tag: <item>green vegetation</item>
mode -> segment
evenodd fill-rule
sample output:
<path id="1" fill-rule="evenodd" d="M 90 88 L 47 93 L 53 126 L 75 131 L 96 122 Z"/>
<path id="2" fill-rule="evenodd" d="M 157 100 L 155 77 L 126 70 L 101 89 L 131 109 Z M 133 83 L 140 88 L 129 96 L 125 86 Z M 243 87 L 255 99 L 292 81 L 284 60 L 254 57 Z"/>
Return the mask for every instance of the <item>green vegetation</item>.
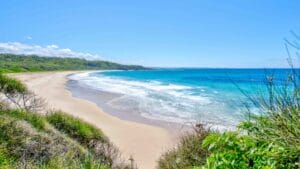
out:
<path id="1" fill-rule="evenodd" d="M 260 96 L 247 96 L 260 110 L 260 115 L 249 113 L 248 119 L 240 123 L 236 131 L 218 133 L 206 129 L 200 124 L 196 125 L 195 132 L 183 136 L 178 146 L 162 155 L 158 162 L 158 169 L 217 169 L 240 168 L 267 169 L 300 169 L 300 88 L 298 71 L 291 69 L 291 73 L 283 84 L 278 85 L 273 82 L 274 76 L 266 79 L 267 92 Z M 33 94 L 20 82 L 0 73 L 0 93 L 5 99 L 0 101 L 0 169 L 20 168 L 57 169 L 81 168 L 86 169 L 131 168 L 121 160 L 119 151 L 111 144 L 109 140 L 100 129 L 78 118 L 56 111 L 43 115 L 37 113 L 39 109 L 43 108 L 43 102 Z M 0 67 L 2 72 L 36 71 L 102 69 L 144 69 L 138 66 L 126 66 L 108 62 L 98 61 L 89 61 L 81 59 L 52 58 L 33 56 L 24 56 L 5 54 L 0 54 Z"/>
<path id="2" fill-rule="evenodd" d="M 141 66 L 133 65 L 123 65 L 111 62 L 94 60 L 94 61 L 76 58 L 71 58 L 49 57 L 42 57 L 34 55 L 25 56 L 25 55 L 4 54 L 0 54 L 0 72 L 26 72 L 47 71 L 70 70 L 142 70 L 147 69 Z"/>
<path id="3" fill-rule="evenodd" d="M 78 169 L 107 169 L 111 168 L 118 169 L 125 169 L 130 167 L 121 160 L 119 151 L 111 144 L 107 137 L 103 134 L 101 130 L 79 119 L 61 112 L 54 112 L 44 115 L 29 111 L 25 109 L 28 106 L 32 107 L 36 106 L 35 102 L 30 102 L 22 107 L 16 106 L 20 98 L 24 98 L 28 101 L 24 96 L 29 93 L 26 87 L 21 83 L 4 75 L 0 75 L 0 93 L 4 94 L 10 98 L 5 100 L 0 101 L 0 169 L 23 168 L 52 169 Z"/>
<path id="4" fill-rule="evenodd" d="M 59 112 L 55 112 L 47 116 L 47 120 L 58 130 L 65 133 L 79 142 L 83 144 L 89 144 L 90 141 L 97 140 L 103 142 L 107 142 L 107 139 L 101 131 L 97 128 L 93 126 L 92 125 L 70 115 L 66 115 L 65 113 Z"/>
<path id="5" fill-rule="evenodd" d="M 5 116 L 5 115 L 9 115 L 9 117 L 16 119 L 14 120 L 19 120 L 26 121 L 26 122 L 31 124 L 33 127 L 39 131 L 44 130 L 49 127 L 48 126 L 48 124 L 46 120 L 42 115 L 35 113 L 29 113 L 25 111 L 19 110 L 4 110 L 2 109 L 0 113 L 0 115 Z"/>
<path id="6" fill-rule="evenodd" d="M 121 159 L 119 158 L 120 154 L 118 150 L 110 143 L 108 139 L 103 133 L 103 132 L 94 126 L 82 120 L 66 114 L 61 112 L 55 112 L 47 115 L 47 119 L 49 123 L 53 125 L 57 130 L 66 134 L 71 138 L 75 140 L 90 151 L 98 160 L 103 162 L 107 164 L 113 165 L 114 161 Z"/>
<path id="7" fill-rule="evenodd" d="M 29 121 L 21 120 L 23 118 L 19 117 L 15 118 L 10 116 L 10 112 L 6 112 L 6 114 L 0 116 L 0 141 L 1 153 L 0 160 L 1 161 L 0 167 L 15 168 L 84 168 L 82 167 L 86 162 L 89 152 L 89 151 L 85 149 L 79 144 L 51 127 L 50 125 L 46 125 L 47 123 L 43 126 L 44 130 L 41 130 L 34 127 L 34 122 L 32 125 Z M 92 162 L 103 168 L 108 168 L 109 164 L 102 163 L 95 158 Z M 43 117 L 35 117 L 39 119 Z"/>
<path id="8" fill-rule="evenodd" d="M 5 94 L 23 93 L 25 93 L 27 90 L 25 86 L 26 85 L 24 85 L 19 81 L 8 77 L 0 73 L 0 91 Z"/>
<path id="9" fill-rule="evenodd" d="M 196 128 L 195 133 L 191 133 L 186 135 L 182 137 L 178 146 L 178 147 L 169 151 L 164 154 L 163 155 L 158 162 L 158 168 L 169 169 L 186 169 L 205 164 L 207 156 L 209 155 L 208 150 L 198 145 L 201 145 L 203 141 L 209 133 L 209 131 L 205 130 L 202 125 L 200 125 Z"/>

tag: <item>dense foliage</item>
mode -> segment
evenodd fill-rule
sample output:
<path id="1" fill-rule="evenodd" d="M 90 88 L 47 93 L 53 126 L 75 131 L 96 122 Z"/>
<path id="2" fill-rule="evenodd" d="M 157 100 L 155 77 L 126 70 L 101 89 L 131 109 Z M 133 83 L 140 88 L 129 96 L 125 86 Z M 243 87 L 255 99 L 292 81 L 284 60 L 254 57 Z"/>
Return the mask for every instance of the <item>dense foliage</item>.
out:
<path id="1" fill-rule="evenodd" d="M 42 57 L 34 55 L 25 56 L 25 55 L 4 54 L 0 54 L 0 72 L 24 72 L 45 71 L 68 70 L 140 70 L 147 69 L 143 67 L 135 65 L 123 65 L 116 63 L 106 61 L 92 60 L 94 61 L 76 58 L 71 58 L 49 57 Z"/>

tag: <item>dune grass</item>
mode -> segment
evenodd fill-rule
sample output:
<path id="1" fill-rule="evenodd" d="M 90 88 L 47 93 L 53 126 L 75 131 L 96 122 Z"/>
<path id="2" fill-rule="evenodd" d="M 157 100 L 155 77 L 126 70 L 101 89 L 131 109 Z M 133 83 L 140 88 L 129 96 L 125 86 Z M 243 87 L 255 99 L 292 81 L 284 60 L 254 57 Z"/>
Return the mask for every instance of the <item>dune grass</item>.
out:
<path id="1" fill-rule="evenodd" d="M 49 113 L 46 117 L 49 123 L 53 125 L 56 129 L 66 134 L 70 137 L 76 140 L 82 144 L 87 145 L 91 142 L 94 141 L 108 142 L 108 140 L 101 130 L 90 124 L 78 118 L 73 117 L 72 115 L 68 115 L 64 113 L 60 112 L 52 112 L 54 113 Z"/>
<path id="2" fill-rule="evenodd" d="M 1 112 L 0 110 L 0 115 L 5 116 L 5 115 L 16 119 L 19 120 L 23 120 L 29 123 L 35 128 L 39 130 L 45 130 L 49 124 L 47 122 L 46 118 L 43 116 L 39 114 L 35 113 L 29 113 L 23 110 L 2 110 Z"/>
<path id="3" fill-rule="evenodd" d="M 75 118 L 61 112 L 52 114 L 46 117 L 35 113 L 17 110 L 0 110 L 0 168 L 23 168 L 27 166 L 29 168 L 89 168 L 93 169 L 120 168 L 127 168 L 128 166 L 120 160 L 121 161 L 116 161 L 118 157 L 119 153 L 117 149 L 111 145 L 109 141 L 100 130 L 87 123 Z M 112 154 L 111 150 L 108 152 L 104 151 L 110 149 L 97 149 L 97 146 L 104 146 L 114 150 Z M 56 125 L 62 122 L 63 124 L 64 122 L 69 123 L 66 125 Z M 51 117 L 51 120 L 47 120 Z M 57 119 L 59 115 L 59 120 Z"/>
<path id="4" fill-rule="evenodd" d="M 198 126 L 197 130 L 194 131 L 196 132 L 190 133 L 185 134 L 187 135 L 182 136 L 179 143 L 176 148 L 173 149 L 168 151 L 162 155 L 158 162 L 158 168 L 163 169 L 187 169 L 191 168 L 191 169 L 195 166 L 197 166 L 204 165 L 209 154 L 207 149 L 202 147 L 201 145 L 203 141 L 209 133 L 210 131 L 207 130 L 202 127 L 204 126 Z"/>

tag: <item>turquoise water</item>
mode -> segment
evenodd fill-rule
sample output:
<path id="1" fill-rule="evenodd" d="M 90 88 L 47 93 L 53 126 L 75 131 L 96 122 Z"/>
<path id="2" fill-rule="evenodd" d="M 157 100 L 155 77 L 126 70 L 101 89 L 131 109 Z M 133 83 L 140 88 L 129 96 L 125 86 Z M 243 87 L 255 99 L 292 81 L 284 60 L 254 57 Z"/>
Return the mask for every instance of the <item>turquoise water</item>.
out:
<path id="1" fill-rule="evenodd" d="M 94 89 L 114 93 L 122 95 L 107 103 L 112 107 L 116 108 L 122 111 L 122 108 L 127 107 L 127 110 L 134 111 L 146 118 L 182 123 L 195 122 L 201 122 L 224 127 L 231 127 L 236 125 L 244 116 L 246 110 L 244 105 L 249 100 L 241 93 L 241 89 L 248 94 L 253 94 L 264 91 L 264 84 L 267 75 L 274 75 L 276 83 L 280 84 L 285 80 L 290 70 L 286 69 L 157 69 L 159 70 L 136 71 L 113 71 L 74 75 L 73 79 L 76 79 Z M 255 107 L 250 107 L 255 111 Z"/>

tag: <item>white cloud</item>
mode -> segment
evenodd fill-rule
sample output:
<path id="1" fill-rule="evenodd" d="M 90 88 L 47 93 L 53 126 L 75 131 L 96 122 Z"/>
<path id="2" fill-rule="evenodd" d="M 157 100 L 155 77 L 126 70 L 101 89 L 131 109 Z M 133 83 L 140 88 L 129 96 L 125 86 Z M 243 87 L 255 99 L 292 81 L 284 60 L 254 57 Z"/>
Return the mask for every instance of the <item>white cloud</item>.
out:
<path id="1" fill-rule="evenodd" d="M 53 44 L 51 45 L 44 46 L 34 45 L 30 45 L 17 42 L 8 42 L 6 43 L 0 43 L 0 53 L 23 54 L 21 55 L 37 55 L 41 56 L 60 57 L 78 58 L 82 58 L 90 60 L 100 59 L 101 57 L 98 55 L 88 53 L 76 52 L 68 48 L 61 48 L 58 46 Z"/>
<path id="2" fill-rule="evenodd" d="M 27 41 L 28 40 L 32 40 L 32 37 L 30 36 L 26 36 Z"/>

